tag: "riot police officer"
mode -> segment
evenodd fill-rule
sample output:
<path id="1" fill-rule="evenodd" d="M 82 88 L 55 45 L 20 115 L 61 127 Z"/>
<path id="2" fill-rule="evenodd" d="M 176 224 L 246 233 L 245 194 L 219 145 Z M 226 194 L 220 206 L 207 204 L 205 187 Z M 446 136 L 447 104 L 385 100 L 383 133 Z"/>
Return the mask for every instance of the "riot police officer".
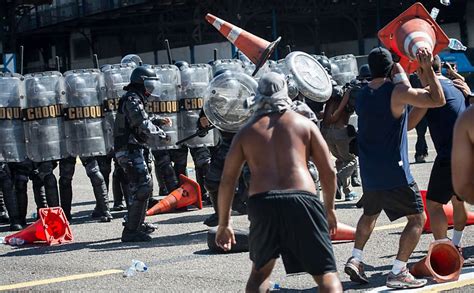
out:
<path id="1" fill-rule="evenodd" d="M 117 161 L 127 176 L 129 181 L 128 187 L 130 193 L 129 198 L 128 219 L 125 225 L 121 238 L 122 242 L 130 242 L 151 241 L 151 237 L 141 230 L 140 228 L 144 221 L 148 200 L 151 195 L 153 185 L 144 154 L 147 142 L 155 136 L 165 139 L 166 135 L 164 131 L 155 125 L 169 124 L 171 121 L 164 119 L 150 119 L 144 108 L 146 97 L 149 94 L 146 89 L 147 80 L 151 80 L 156 77 L 156 73 L 152 69 L 141 66 L 134 69 L 130 78 L 130 84 L 125 87 L 126 92 L 119 101 L 119 105 L 114 126 L 114 148 Z"/>

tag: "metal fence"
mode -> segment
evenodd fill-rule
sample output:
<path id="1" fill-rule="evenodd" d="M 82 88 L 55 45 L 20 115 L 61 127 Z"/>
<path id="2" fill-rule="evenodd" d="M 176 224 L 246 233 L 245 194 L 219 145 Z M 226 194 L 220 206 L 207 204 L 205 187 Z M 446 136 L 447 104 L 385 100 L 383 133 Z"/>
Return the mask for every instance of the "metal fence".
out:
<path id="1" fill-rule="evenodd" d="M 86 16 L 129 6 L 147 2 L 150 0 L 78 0 L 56 5 L 44 5 L 36 7 L 30 11 L 30 13 L 23 16 L 18 20 L 18 31 L 24 31 L 31 30 Z"/>

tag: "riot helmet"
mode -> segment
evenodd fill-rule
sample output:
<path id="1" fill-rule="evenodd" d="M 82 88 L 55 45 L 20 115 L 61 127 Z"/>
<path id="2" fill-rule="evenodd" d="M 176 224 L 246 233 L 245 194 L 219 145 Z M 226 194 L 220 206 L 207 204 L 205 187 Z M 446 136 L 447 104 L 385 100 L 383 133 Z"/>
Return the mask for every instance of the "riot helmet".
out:
<path id="1" fill-rule="evenodd" d="M 213 78 L 214 78 L 222 74 L 233 72 L 231 70 L 227 69 L 221 69 L 217 71 L 216 71 L 213 76 Z"/>
<path id="2" fill-rule="evenodd" d="M 359 68 L 359 72 L 358 79 L 360 80 L 364 80 L 364 79 L 368 80 L 371 79 L 371 73 L 370 68 L 368 64 L 364 64 Z"/>
<path id="3" fill-rule="evenodd" d="M 332 72 L 332 68 L 331 63 L 328 57 L 324 55 L 318 55 L 316 58 L 317 61 L 324 67 L 328 74 L 331 74 Z"/>
<path id="4" fill-rule="evenodd" d="M 142 59 L 137 55 L 133 54 L 129 54 L 125 56 L 121 59 L 121 64 L 129 64 L 135 67 L 136 66 L 141 66 L 142 64 Z"/>
<path id="5" fill-rule="evenodd" d="M 189 68 L 189 63 L 185 61 L 177 61 L 173 64 L 176 66 L 177 66 L 180 71 L 182 71 L 188 68 Z"/>
<path id="6" fill-rule="evenodd" d="M 156 72 L 152 69 L 147 67 L 141 66 L 139 66 L 132 71 L 130 79 L 130 83 L 132 84 L 143 85 L 144 83 L 144 79 L 148 77 L 157 77 Z"/>

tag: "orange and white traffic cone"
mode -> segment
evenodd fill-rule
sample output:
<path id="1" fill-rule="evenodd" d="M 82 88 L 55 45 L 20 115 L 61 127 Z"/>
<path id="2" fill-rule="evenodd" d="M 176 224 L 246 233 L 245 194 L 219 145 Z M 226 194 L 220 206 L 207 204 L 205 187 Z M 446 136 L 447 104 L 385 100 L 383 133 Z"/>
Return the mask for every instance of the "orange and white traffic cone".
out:
<path id="1" fill-rule="evenodd" d="M 281 39 L 279 36 L 275 41 L 271 43 L 240 28 L 213 15 L 208 13 L 205 18 L 211 24 L 225 37 L 249 58 L 256 66 L 256 67 L 252 75 L 253 77 L 268 59 Z"/>
<path id="2" fill-rule="evenodd" d="M 419 49 L 426 48 L 434 55 L 444 49 L 449 43 L 449 39 L 438 24 L 432 18 L 424 6 L 420 3 L 416 3 L 409 8 L 388 24 L 378 32 L 378 36 L 383 45 L 400 57 L 400 63 L 407 73 L 413 73 L 417 67 L 416 55 Z"/>
<path id="3" fill-rule="evenodd" d="M 156 204 L 146 212 L 146 215 L 149 216 L 157 214 L 164 213 L 177 209 L 189 206 L 194 205 L 200 209 L 202 209 L 202 199 L 200 185 L 193 180 L 181 174 L 180 175 L 181 186 L 174 190 L 167 196 Z"/>

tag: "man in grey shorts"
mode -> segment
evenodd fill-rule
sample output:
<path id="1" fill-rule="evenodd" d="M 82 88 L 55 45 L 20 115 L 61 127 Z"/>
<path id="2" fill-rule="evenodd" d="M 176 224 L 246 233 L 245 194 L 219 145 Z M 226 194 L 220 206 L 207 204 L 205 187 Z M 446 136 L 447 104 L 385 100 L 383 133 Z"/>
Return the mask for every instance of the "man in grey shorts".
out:
<path id="1" fill-rule="evenodd" d="M 268 279 L 278 257 L 282 256 L 287 273 L 307 272 L 312 275 L 319 287 L 320 292 L 342 292 L 342 287 L 337 275 L 335 261 L 329 234 L 336 231 L 337 223 L 334 207 L 334 199 L 336 188 L 336 180 L 335 171 L 331 163 L 329 150 L 316 125 L 303 116 L 291 110 L 291 100 L 288 96 L 286 84 L 283 76 L 276 73 L 267 73 L 259 80 L 258 93 L 253 102 L 255 113 L 254 118 L 240 130 L 234 138 L 226 159 L 218 196 L 219 224 L 216 236 L 216 244 L 225 250 L 229 250 L 235 242 L 234 232 L 230 224 L 230 209 L 237 179 L 245 161 L 250 169 L 251 177 L 249 190 L 248 213 L 250 221 L 249 248 L 253 266 L 246 288 L 247 292 L 268 291 Z M 306 162 L 311 158 L 319 170 L 324 199 L 324 206 L 315 196 L 316 190 Z"/>

